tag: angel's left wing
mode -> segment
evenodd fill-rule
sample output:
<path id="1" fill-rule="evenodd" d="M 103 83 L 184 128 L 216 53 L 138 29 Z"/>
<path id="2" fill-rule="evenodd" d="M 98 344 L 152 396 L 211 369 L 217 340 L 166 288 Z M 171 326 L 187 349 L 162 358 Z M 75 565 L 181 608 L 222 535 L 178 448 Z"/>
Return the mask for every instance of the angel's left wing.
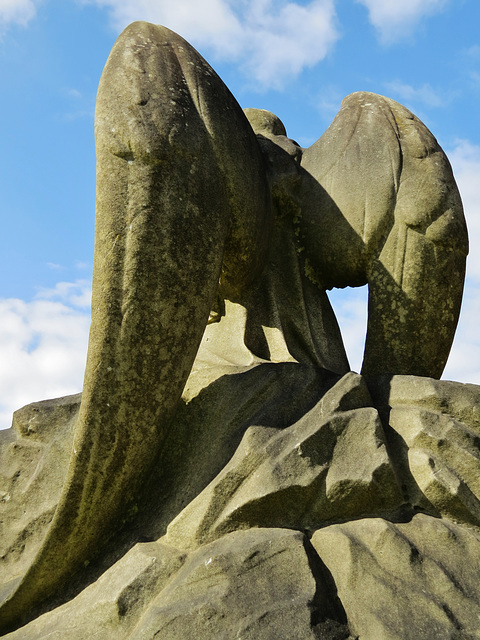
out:
<path id="1" fill-rule="evenodd" d="M 302 166 L 304 170 L 300 235 L 309 265 L 326 288 L 362 285 L 369 282 L 368 328 L 362 372 L 367 375 L 390 373 L 440 377 L 449 353 L 458 319 L 463 289 L 468 239 L 461 201 L 448 160 L 432 134 L 412 113 L 394 101 L 375 94 L 360 92 L 346 97 L 333 123 L 321 138 L 303 153 Z"/>

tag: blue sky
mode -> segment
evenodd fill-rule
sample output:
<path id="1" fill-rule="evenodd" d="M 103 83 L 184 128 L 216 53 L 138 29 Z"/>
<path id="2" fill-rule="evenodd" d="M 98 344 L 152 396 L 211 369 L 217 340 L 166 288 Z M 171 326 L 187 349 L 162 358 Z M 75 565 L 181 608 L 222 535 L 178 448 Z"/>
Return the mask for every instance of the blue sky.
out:
<path id="1" fill-rule="evenodd" d="M 344 96 L 361 89 L 389 96 L 410 108 L 433 132 L 451 160 L 463 199 L 470 232 L 471 250 L 464 304 L 456 340 L 443 378 L 480 384 L 480 338 L 477 327 L 480 316 L 480 140 L 479 117 L 480 91 L 480 3 L 476 0 L 298 0 L 0 0 L 0 117 L 3 147 L 0 169 L 2 231 L 0 251 L 0 429 L 10 425 L 12 411 L 28 402 L 81 391 L 89 324 L 89 300 L 93 250 L 95 190 L 95 155 L 93 133 L 95 97 L 101 72 L 116 37 L 131 20 L 143 20 L 164 24 L 188 39 L 215 68 L 242 106 L 272 110 L 285 122 L 288 135 L 307 147 L 329 126 Z M 353 369 L 360 367 L 365 327 L 366 290 L 348 290 L 332 295 Z"/>

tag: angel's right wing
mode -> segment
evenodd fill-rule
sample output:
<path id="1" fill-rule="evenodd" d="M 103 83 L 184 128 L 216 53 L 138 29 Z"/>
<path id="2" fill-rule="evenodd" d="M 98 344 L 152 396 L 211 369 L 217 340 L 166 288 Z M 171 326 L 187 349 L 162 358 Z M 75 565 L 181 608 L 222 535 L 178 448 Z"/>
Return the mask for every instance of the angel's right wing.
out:
<path id="1" fill-rule="evenodd" d="M 440 377 L 449 353 L 457 323 L 463 290 L 468 239 L 461 201 L 448 160 L 432 134 L 412 113 L 394 101 L 375 94 L 360 92 L 346 97 L 333 123 L 321 138 L 303 153 L 304 184 L 300 233 L 308 265 L 327 288 L 362 285 L 369 282 L 368 328 L 362 372 L 367 375 L 390 373 Z"/>

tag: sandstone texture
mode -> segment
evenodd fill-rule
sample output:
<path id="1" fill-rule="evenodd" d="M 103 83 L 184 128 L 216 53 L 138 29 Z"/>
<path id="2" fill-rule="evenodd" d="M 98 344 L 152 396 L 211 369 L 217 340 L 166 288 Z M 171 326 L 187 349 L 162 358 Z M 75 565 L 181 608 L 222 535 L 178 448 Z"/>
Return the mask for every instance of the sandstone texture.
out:
<path id="1" fill-rule="evenodd" d="M 83 392 L 76 396 L 35 403 L 15 412 L 12 429 L 0 435 L 0 636 L 11 639 L 197 640 L 469 640 L 480 638 L 480 387 L 439 380 L 451 347 L 460 309 L 468 241 L 461 202 L 448 160 L 431 133 L 411 112 L 388 98 L 360 91 L 347 97 L 330 128 L 307 150 L 289 138 L 280 119 L 265 110 L 242 109 L 209 64 L 182 38 L 164 27 L 134 22 L 118 38 L 102 74 L 96 108 L 97 203 L 91 332 Z M 327 289 L 365 284 L 369 287 L 368 327 L 362 373 L 351 372 Z"/>
<path id="2" fill-rule="evenodd" d="M 373 639 L 382 638 L 401 640 L 459 639 L 466 640 L 480 637 L 479 617 L 480 613 L 479 591 L 476 576 L 480 568 L 479 531 L 462 527 L 446 519 L 433 518 L 419 512 L 406 522 L 392 522 L 384 519 L 374 518 L 330 526 L 316 532 L 311 540 L 313 545 L 331 572 L 338 590 L 338 595 L 345 609 L 353 637 Z M 468 568 L 464 560 L 468 557 Z"/>
<path id="3" fill-rule="evenodd" d="M 211 468 L 213 479 L 204 478 L 190 503 L 180 481 L 179 492 L 188 503 L 183 509 L 174 501 L 163 500 L 167 513 L 178 512 L 169 523 L 160 523 L 165 510 L 143 512 L 143 506 L 163 501 L 158 481 L 167 471 L 158 467 L 149 485 L 149 497 L 124 530 L 110 541 L 118 552 L 103 563 L 92 564 L 65 586 L 65 593 L 50 602 L 46 613 L 4 637 L 14 639 L 83 638 L 254 638 L 396 639 L 480 639 L 480 535 L 475 508 L 479 497 L 477 466 L 480 458 L 480 387 L 411 376 L 385 377 L 370 384 L 371 394 L 363 377 L 349 372 L 330 386 L 297 421 L 290 407 L 292 424 L 242 425 L 244 433 L 230 459 L 218 449 L 213 459 L 207 449 L 193 447 L 198 431 L 192 429 L 192 444 L 184 434 L 186 450 L 198 455 L 191 468 Z M 54 445 L 57 452 L 71 444 L 71 421 L 79 407 L 79 396 L 64 399 L 31 405 L 15 414 L 16 439 L 2 443 L 2 461 L 15 441 L 17 450 L 30 450 L 33 424 L 45 446 L 17 476 L 35 499 L 28 509 L 32 519 L 18 521 L 29 533 L 21 545 L 13 528 L 4 530 L 16 538 L 2 554 L 2 575 L 22 573 L 35 552 L 35 541 L 45 535 L 48 516 L 40 520 L 35 514 L 51 511 L 60 492 L 62 465 L 60 455 L 49 491 L 41 474 Z M 279 391 L 298 374 L 304 380 L 305 366 L 285 363 L 288 374 L 276 378 Z M 236 386 L 239 395 L 251 386 L 243 371 L 216 381 Z M 385 428 L 373 401 L 381 393 L 392 417 Z M 448 471 L 434 475 L 431 458 Z M 264 393 L 261 410 L 266 421 L 268 401 Z M 228 460 L 215 476 L 221 454 Z M 186 425 L 189 403 L 185 402 L 182 420 Z M 270 388 L 273 406 L 280 399 Z M 260 414 L 251 413 L 252 424 Z"/>

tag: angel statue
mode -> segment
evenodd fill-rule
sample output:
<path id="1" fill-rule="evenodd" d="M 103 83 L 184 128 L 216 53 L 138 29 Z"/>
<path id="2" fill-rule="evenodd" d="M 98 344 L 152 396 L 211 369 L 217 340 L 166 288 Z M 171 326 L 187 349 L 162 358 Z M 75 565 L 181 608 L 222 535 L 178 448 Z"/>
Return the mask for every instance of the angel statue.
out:
<path id="1" fill-rule="evenodd" d="M 120 35 L 108 59 L 100 83 L 96 108 L 97 196 L 91 332 L 83 391 L 78 413 L 66 428 L 64 461 L 43 465 L 56 473 L 47 491 L 58 491 L 49 517 L 35 519 L 38 535 L 25 552 L 30 554 L 17 571 L 8 566 L 1 579 L 0 633 L 9 632 L 53 606 L 71 579 L 95 564 L 107 546 L 124 526 L 152 540 L 164 534 L 169 523 L 222 471 L 252 424 L 285 429 L 310 410 L 350 369 L 337 322 L 325 290 L 368 284 L 368 325 L 361 377 L 368 383 L 393 375 L 441 378 L 459 317 L 468 242 L 461 202 L 447 158 L 428 129 L 404 107 L 383 96 L 359 91 L 345 98 L 331 126 L 306 150 L 288 137 L 280 119 L 266 110 L 241 108 L 217 74 L 187 42 L 165 27 L 136 21 Z M 18 412 L 18 443 L 36 437 Z M 148 526 L 142 503 L 156 495 Z M 19 500 L 35 485 L 32 479 Z"/>

